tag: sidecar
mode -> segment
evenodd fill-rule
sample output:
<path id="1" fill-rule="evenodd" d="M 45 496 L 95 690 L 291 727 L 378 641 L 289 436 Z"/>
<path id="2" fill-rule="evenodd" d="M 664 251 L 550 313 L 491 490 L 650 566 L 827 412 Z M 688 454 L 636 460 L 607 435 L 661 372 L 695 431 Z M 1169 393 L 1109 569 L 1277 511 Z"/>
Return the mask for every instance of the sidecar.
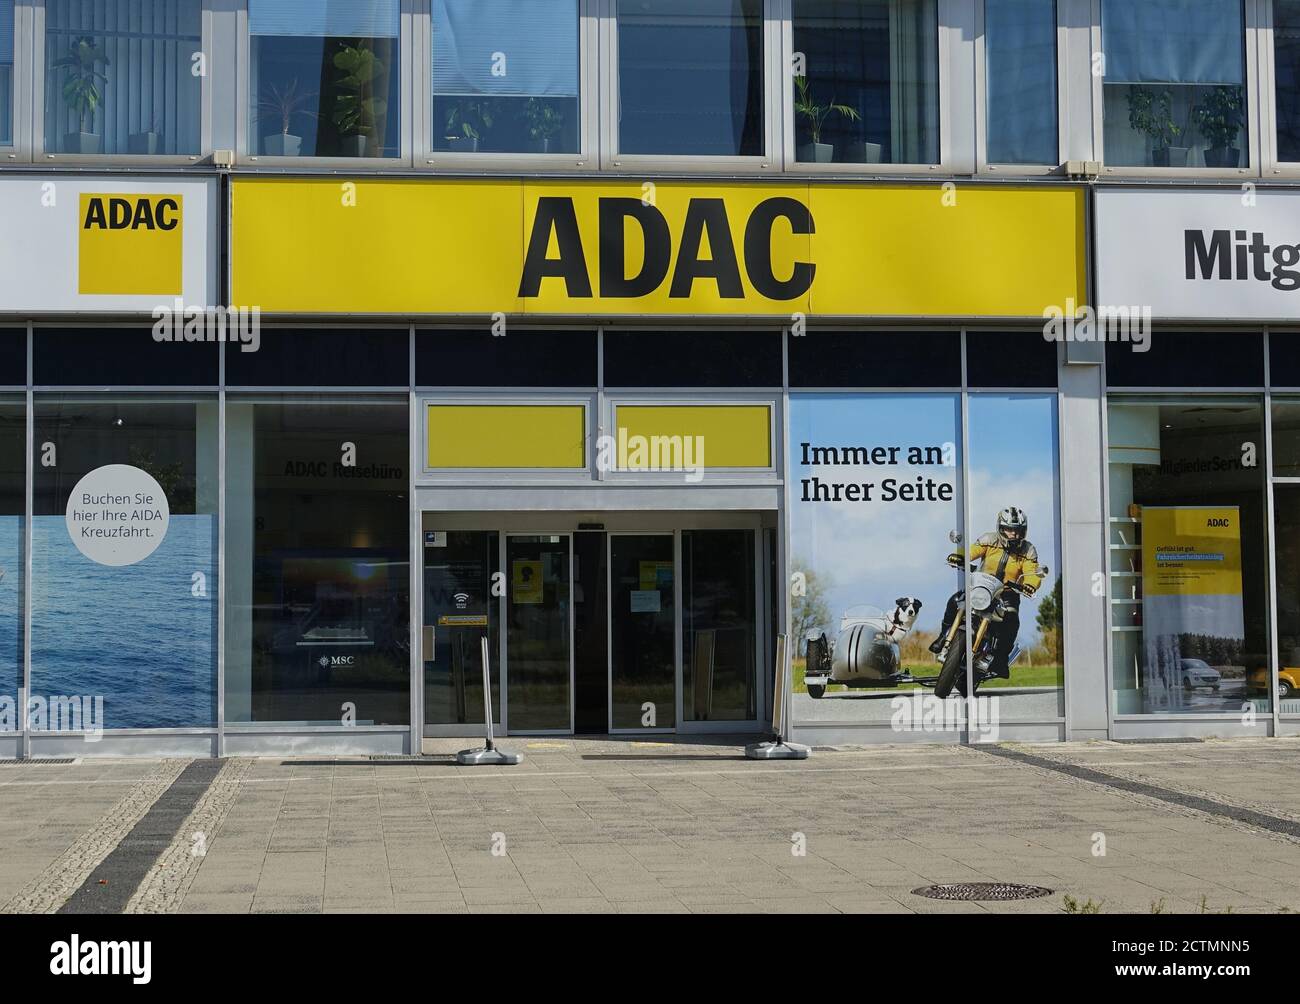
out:
<path id="1" fill-rule="evenodd" d="M 873 606 L 865 605 L 848 609 L 843 614 L 835 640 L 832 644 L 824 633 L 806 639 L 805 686 L 810 697 L 817 699 L 823 698 L 827 686 L 833 683 L 853 688 L 890 688 L 914 682 L 910 674 L 900 670 L 899 646 L 888 638 L 889 624 L 885 611 Z"/>

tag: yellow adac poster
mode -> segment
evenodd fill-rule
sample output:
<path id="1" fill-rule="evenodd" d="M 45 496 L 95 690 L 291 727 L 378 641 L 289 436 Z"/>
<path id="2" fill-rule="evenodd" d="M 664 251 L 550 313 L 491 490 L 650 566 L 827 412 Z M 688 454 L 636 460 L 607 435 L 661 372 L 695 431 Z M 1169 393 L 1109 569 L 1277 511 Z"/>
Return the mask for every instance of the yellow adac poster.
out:
<path id="1" fill-rule="evenodd" d="M 542 561 L 536 560 L 519 560 L 514 561 L 512 567 L 512 591 L 514 604 L 538 605 L 543 603 L 544 586 Z"/>
<path id="2" fill-rule="evenodd" d="M 1242 654 L 1245 638 L 1243 605 L 1240 513 L 1237 507 L 1173 507 L 1143 506 L 1141 518 L 1142 550 L 1142 624 L 1145 658 L 1141 660 L 1143 712 L 1196 710 L 1195 701 L 1205 688 L 1222 696 L 1245 681 Z"/>

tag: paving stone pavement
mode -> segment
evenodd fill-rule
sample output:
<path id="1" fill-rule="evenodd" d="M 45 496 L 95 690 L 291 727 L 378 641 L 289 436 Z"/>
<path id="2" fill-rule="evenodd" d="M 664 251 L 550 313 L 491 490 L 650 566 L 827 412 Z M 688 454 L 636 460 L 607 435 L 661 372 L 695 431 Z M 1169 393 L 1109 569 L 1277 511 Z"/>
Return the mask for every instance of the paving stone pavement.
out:
<path id="1" fill-rule="evenodd" d="M 1242 824 L 1226 811 L 1236 805 L 1282 819 L 1300 819 L 1300 740 L 1230 740 L 1168 745 L 1075 744 L 1010 747 L 1038 757 L 1209 799 L 1209 811 L 1188 808 L 964 746 L 852 747 L 816 752 L 807 762 L 747 763 L 737 745 L 690 740 L 661 743 L 516 738 L 504 744 L 525 753 L 525 763 L 513 768 L 457 768 L 448 757 L 464 740 L 433 743 L 437 754 L 417 760 L 247 758 L 227 763 L 132 898 L 128 910 L 158 912 L 854 912 L 1060 912 L 1067 896 L 1109 912 L 1300 912 L 1300 839 Z M 31 884 L 85 835 L 107 832 L 126 785 L 150 775 L 159 762 L 87 760 L 70 766 L 0 766 L 0 901 Z M 1012 881 L 1048 886 L 1051 897 L 1005 904 L 946 903 L 918 898 L 911 890 L 931 882 Z"/>

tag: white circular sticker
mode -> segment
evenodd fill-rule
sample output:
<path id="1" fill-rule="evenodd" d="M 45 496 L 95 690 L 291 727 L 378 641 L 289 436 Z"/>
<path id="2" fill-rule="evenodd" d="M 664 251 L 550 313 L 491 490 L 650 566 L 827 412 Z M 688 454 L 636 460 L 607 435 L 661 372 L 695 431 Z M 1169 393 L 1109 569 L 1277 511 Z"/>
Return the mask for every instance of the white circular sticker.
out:
<path id="1" fill-rule="evenodd" d="M 88 473 L 78 482 L 67 504 L 66 521 L 68 532 L 82 554 L 99 564 L 118 567 L 138 563 L 153 553 L 161 543 L 168 529 L 170 514 L 167 498 L 157 480 L 144 470 L 129 465 L 115 464 L 101 467 Z"/>

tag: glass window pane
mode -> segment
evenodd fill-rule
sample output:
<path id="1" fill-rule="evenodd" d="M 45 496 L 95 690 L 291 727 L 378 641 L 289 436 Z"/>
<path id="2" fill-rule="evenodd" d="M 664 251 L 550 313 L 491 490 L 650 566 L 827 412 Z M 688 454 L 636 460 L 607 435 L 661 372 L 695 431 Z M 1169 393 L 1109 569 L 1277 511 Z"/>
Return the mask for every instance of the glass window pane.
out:
<path id="1" fill-rule="evenodd" d="M 1274 69 L 1276 101 L 1276 153 L 1278 161 L 1289 162 L 1300 161 L 1300 0 L 1274 0 L 1273 10 Z"/>
<path id="2" fill-rule="evenodd" d="M 939 160 L 937 15 L 935 0 L 795 0 L 793 14 L 793 45 L 796 56 L 803 56 L 805 76 L 795 75 L 796 157 L 802 162 L 933 164 Z"/>
<path id="3" fill-rule="evenodd" d="M 610 643 L 611 729 L 674 728 L 676 687 L 675 632 L 676 591 L 673 535 L 669 534 L 642 535 L 610 534 Z"/>
<path id="4" fill-rule="evenodd" d="M 693 332 L 689 331 L 606 331 L 604 335 L 604 382 L 607 387 L 639 388 L 708 387 L 780 387 L 782 383 L 781 333 L 766 331 Z"/>
<path id="5" fill-rule="evenodd" d="M 1146 351 L 1135 351 L 1135 343 L 1106 342 L 1106 380 L 1111 387 L 1196 387 L 1215 388 L 1260 387 L 1264 381 L 1263 337 L 1259 332 L 1173 332 L 1156 330 L 1148 338 Z"/>
<path id="6" fill-rule="evenodd" d="M 812 332 L 788 339 L 790 386 L 809 388 L 881 388 L 910 387 L 931 388 L 960 387 L 962 379 L 960 332 L 872 331 L 855 332 Z"/>
<path id="7" fill-rule="evenodd" d="M 200 153 L 201 92 L 203 78 L 191 72 L 191 55 L 202 50 L 201 27 L 202 0 L 106 0 L 93 4 L 77 0 L 48 0 L 45 6 L 45 138 L 47 152 L 78 154 L 186 155 Z"/>
<path id="8" fill-rule="evenodd" d="M 764 52 L 762 0 L 618 0 L 619 149 L 621 153 L 714 156 L 761 156 L 764 152 Z"/>
<path id="9" fill-rule="evenodd" d="M 985 0 L 986 154 L 989 164 L 1009 164 L 1056 165 L 1059 161 L 1057 86 L 1057 17 L 1055 0 Z"/>
<path id="10" fill-rule="evenodd" d="M 416 331 L 416 385 L 429 387 L 596 387 L 598 355 L 595 331 L 521 330 L 513 327 L 508 338 L 497 337 L 486 328 L 477 330 L 445 330 Z"/>
<path id="11" fill-rule="evenodd" d="M 244 351 L 245 345 L 232 341 L 225 342 L 227 386 L 270 387 L 404 387 L 409 385 L 409 333 L 408 329 L 261 328 L 257 351 Z"/>
<path id="12" fill-rule="evenodd" d="M 0 618 L 0 732 L 21 729 L 22 719 L 18 700 L 23 677 L 23 558 L 25 539 L 25 447 L 26 407 L 21 397 L 0 398 L 0 572 L 0 600 L 5 614 Z"/>
<path id="13" fill-rule="evenodd" d="M 1279 642 L 1277 692 L 1280 713 L 1293 716 L 1300 714 L 1300 600 L 1300 485 L 1280 484 L 1274 488 L 1278 636 Z M 1255 696 L 1269 689 L 1269 671 L 1260 666 L 1249 676 L 1248 687 Z"/>
<path id="14" fill-rule="evenodd" d="M 456 152 L 576 153 L 580 148 L 579 0 L 498 0 L 487 5 L 480 0 L 433 0 L 432 11 L 433 149 Z"/>
<path id="15" fill-rule="evenodd" d="M 1056 387 L 1058 383 L 1058 343 L 1044 339 L 1042 332 L 1016 332 L 971 330 L 967 332 L 967 384 L 973 388 L 1039 388 Z"/>
<path id="16" fill-rule="evenodd" d="M 217 629 L 218 404 L 214 397 L 152 399 L 50 395 L 35 399 L 35 436 L 41 462 L 34 464 L 34 528 L 32 544 L 32 694 L 75 696 L 84 721 L 94 715 L 105 729 L 207 727 L 215 725 Z"/>
<path id="17" fill-rule="evenodd" d="M 1273 426 L 1273 442 L 1272 446 L 1273 472 L 1276 477 L 1300 477 L 1300 401 L 1275 398 L 1272 414 Z"/>
<path id="18" fill-rule="evenodd" d="M 105 327 L 76 328 L 35 328 L 33 334 L 33 381 L 38 386 L 93 387 L 101 388 L 134 386 L 179 387 L 215 386 L 219 380 L 219 345 L 214 342 L 156 342 L 149 327 Z"/>
<path id="19" fill-rule="evenodd" d="M 754 532 L 745 530 L 699 530 L 682 532 L 683 630 L 683 713 L 687 721 L 751 721 L 757 719 Z"/>
<path id="20" fill-rule="evenodd" d="M 507 536 L 507 603 L 506 612 L 507 652 L 506 662 L 508 726 L 511 732 L 571 731 L 573 720 L 572 681 L 571 540 L 569 535 Z"/>
<path id="21" fill-rule="evenodd" d="M 400 79 L 399 0 L 351 0 L 347 3 L 322 4 L 317 0 L 249 0 L 250 66 L 250 151 L 261 156 L 394 157 L 400 156 Z"/>
<path id="22" fill-rule="evenodd" d="M 1110 506 L 1109 543 L 1112 608 L 1112 664 L 1117 714 L 1223 712 L 1238 716 L 1248 701 L 1262 714 L 1270 709 L 1267 685 L 1259 688 L 1259 677 L 1269 671 L 1266 604 L 1267 557 L 1263 464 L 1248 466 L 1241 462 L 1243 443 L 1263 444 L 1262 409 L 1257 399 L 1189 398 L 1112 399 L 1108 405 Z"/>
<path id="23" fill-rule="evenodd" d="M 1105 62 L 1104 117 L 1105 163 L 1115 166 L 1238 168 L 1249 165 L 1245 126 L 1248 108 L 1245 81 L 1243 8 L 1240 0 L 1103 0 L 1102 25 Z"/>
<path id="24" fill-rule="evenodd" d="M 498 570 L 499 534 L 494 531 L 426 531 L 424 545 L 424 592 L 422 654 L 425 686 L 425 726 L 457 724 L 484 724 L 481 642 L 485 636 L 489 641 L 489 670 L 492 683 L 493 718 L 500 722 L 500 694 L 499 603 L 492 590 L 493 577 Z"/>
<path id="25" fill-rule="evenodd" d="M 13 144 L 15 33 L 15 7 L 14 0 L 0 0 L 0 146 L 8 146 Z"/>
<path id="26" fill-rule="evenodd" d="M 977 691 L 999 696 L 1001 719 L 1044 721 L 1064 715 L 1064 677 L 1061 545 L 1057 405 L 1056 395 L 971 394 L 968 403 L 969 434 L 970 544 L 967 551 L 983 574 L 1014 585 L 998 594 L 1004 610 L 1000 621 L 989 621 L 974 661 Z M 973 609 L 973 627 L 984 619 Z M 970 591 L 973 597 L 981 583 L 974 579 Z"/>
<path id="27" fill-rule="evenodd" d="M 408 411 L 405 403 L 353 403 L 334 400 L 227 401 L 227 509 L 226 719 L 237 724 L 276 722 L 325 725 L 404 725 L 409 723 L 409 606 Z"/>

